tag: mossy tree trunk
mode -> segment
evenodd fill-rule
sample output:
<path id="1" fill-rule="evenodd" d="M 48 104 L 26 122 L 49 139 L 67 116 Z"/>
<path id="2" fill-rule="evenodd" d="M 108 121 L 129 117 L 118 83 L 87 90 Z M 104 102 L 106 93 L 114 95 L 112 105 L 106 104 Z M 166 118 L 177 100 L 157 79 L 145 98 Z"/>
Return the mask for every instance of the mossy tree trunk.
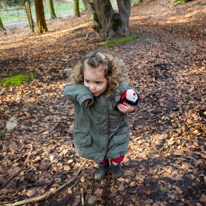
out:
<path id="1" fill-rule="evenodd" d="M 93 12 L 93 21 L 94 23 L 93 28 L 99 35 L 102 41 L 103 40 L 108 40 L 112 38 L 114 36 L 118 34 L 125 36 L 129 34 L 129 20 L 131 9 L 131 1 L 129 0 L 117 0 L 118 10 L 119 8 L 119 13 L 115 12 L 112 7 L 110 0 L 89 0 L 89 3 L 91 8 Z"/>
<path id="2" fill-rule="evenodd" d="M 48 31 L 45 19 L 44 11 L 43 0 L 35 0 L 35 7 L 36 15 L 37 31 L 39 33 L 43 33 Z"/>
<path id="3" fill-rule="evenodd" d="M 80 17 L 79 3 L 79 0 L 73 0 L 73 4 L 74 14 L 75 17 Z"/>
<path id="4" fill-rule="evenodd" d="M 58 17 L 56 16 L 54 7 L 53 0 L 49 0 L 50 16 L 50 19 L 54 19 Z"/>
<path id="5" fill-rule="evenodd" d="M 5 30 L 3 23 L 1 19 L 1 16 L 0 19 L 0 30 L 3 31 Z"/>
<path id="6" fill-rule="evenodd" d="M 31 11 L 31 7 L 30 0 L 24 0 L 25 11 L 26 11 L 27 16 L 30 28 L 32 31 L 33 33 L 34 31 L 34 23 Z"/>

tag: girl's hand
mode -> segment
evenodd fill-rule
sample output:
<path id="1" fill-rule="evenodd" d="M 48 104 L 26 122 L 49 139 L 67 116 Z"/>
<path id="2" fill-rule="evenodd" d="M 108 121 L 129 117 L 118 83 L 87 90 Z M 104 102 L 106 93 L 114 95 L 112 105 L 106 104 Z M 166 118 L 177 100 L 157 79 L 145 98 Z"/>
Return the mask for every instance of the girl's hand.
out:
<path id="1" fill-rule="evenodd" d="M 125 103 L 119 104 L 117 106 L 120 112 L 125 113 L 129 113 L 134 112 L 134 106 L 127 104 L 129 103 L 123 102 Z"/>
<path id="2" fill-rule="evenodd" d="M 84 101 L 81 106 L 85 106 L 88 105 L 88 104 L 90 100 L 91 99 L 88 99 Z"/>

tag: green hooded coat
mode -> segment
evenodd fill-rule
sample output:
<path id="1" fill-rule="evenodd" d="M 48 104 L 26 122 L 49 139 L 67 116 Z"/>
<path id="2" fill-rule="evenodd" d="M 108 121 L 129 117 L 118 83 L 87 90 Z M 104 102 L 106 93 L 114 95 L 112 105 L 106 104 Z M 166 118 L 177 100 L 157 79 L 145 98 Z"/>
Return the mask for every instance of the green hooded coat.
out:
<path id="1" fill-rule="evenodd" d="M 109 159 L 114 159 L 126 154 L 128 150 L 129 136 L 129 123 L 127 114 L 122 113 L 116 110 L 115 108 L 121 96 L 126 90 L 130 88 L 126 82 L 122 82 L 119 87 L 118 91 L 111 96 L 108 100 L 105 93 L 95 98 L 88 88 L 81 84 L 72 84 L 67 86 L 64 90 L 64 95 L 71 100 L 75 107 L 75 112 L 73 132 L 74 140 L 74 145 L 78 155 L 87 159 L 91 159 L 98 163 L 102 161 L 104 158 Z M 83 102 L 88 99 L 90 99 L 89 105 L 85 106 L 81 106 Z M 139 108 L 135 107 L 135 114 L 138 109 Z"/>

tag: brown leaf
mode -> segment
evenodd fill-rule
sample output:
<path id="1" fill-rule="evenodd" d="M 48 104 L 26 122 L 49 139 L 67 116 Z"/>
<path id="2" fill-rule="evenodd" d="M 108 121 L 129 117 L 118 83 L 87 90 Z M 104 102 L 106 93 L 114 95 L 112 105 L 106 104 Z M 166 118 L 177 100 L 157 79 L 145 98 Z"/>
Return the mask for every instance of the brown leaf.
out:
<path id="1" fill-rule="evenodd" d="M 120 191 L 124 191 L 125 189 L 124 183 L 122 182 L 119 187 L 118 190 Z"/>
<path id="2" fill-rule="evenodd" d="M 36 193 L 36 189 L 31 189 L 27 191 L 26 195 L 29 197 L 31 197 L 35 195 Z"/>
<path id="3" fill-rule="evenodd" d="M 96 196 L 92 195 L 91 194 L 88 198 L 88 203 L 91 204 L 95 203 L 96 199 L 97 199 Z"/>

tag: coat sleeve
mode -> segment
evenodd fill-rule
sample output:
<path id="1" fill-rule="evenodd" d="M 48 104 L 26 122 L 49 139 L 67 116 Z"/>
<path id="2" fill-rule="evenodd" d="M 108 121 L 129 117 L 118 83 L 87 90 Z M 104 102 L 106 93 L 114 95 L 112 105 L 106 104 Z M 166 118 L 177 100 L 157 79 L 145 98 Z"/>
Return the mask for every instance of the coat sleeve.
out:
<path id="1" fill-rule="evenodd" d="M 64 95 L 68 98 L 69 98 L 72 103 L 77 104 L 77 103 L 81 105 L 84 101 L 89 99 L 90 100 L 87 106 L 91 106 L 92 105 L 94 101 L 93 99 L 93 95 L 88 88 L 87 89 L 84 85 L 80 84 L 71 84 L 67 86 L 66 86 L 64 90 Z"/>
<path id="2" fill-rule="evenodd" d="M 121 96 L 125 91 L 129 89 L 133 89 L 138 95 L 139 93 L 140 99 L 141 97 L 141 96 L 139 92 L 135 89 L 134 88 L 129 86 L 127 83 L 128 82 L 123 81 L 120 85 L 119 90 L 120 94 L 119 101 L 121 97 Z M 139 109 L 143 107 L 143 102 L 141 101 L 139 101 L 138 105 L 140 106 L 138 107 L 134 106 L 134 112 L 130 113 L 131 115 L 135 115 L 139 110 Z"/>

